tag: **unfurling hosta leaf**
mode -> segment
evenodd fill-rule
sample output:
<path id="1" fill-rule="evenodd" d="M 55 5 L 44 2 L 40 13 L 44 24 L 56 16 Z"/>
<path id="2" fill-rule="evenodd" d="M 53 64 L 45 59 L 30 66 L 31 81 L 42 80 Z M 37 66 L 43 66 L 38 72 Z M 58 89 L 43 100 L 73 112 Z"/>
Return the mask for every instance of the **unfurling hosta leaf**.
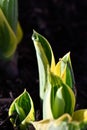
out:
<path id="1" fill-rule="evenodd" d="M 18 44 L 21 40 L 23 36 L 23 33 L 20 25 L 18 21 L 18 4 L 17 6 L 18 1 L 16 0 L 0 0 L 0 59 L 6 60 L 11 59 L 15 52 Z"/>
<path id="2" fill-rule="evenodd" d="M 55 75 L 51 72 L 49 70 L 48 76 L 48 80 L 47 89 L 44 96 L 43 103 L 43 119 L 56 119 L 65 113 L 69 113 L 71 116 L 74 111 L 75 105 L 75 96 L 72 90 L 69 86 L 64 83 L 63 82 L 60 77 L 59 77 Z"/>
<path id="3" fill-rule="evenodd" d="M 43 101 L 44 94 L 46 90 L 47 86 L 46 88 L 47 84 L 47 68 L 49 67 L 51 71 L 52 72 L 56 75 L 60 77 L 63 81 L 66 84 L 73 89 L 75 86 L 74 76 L 72 68 L 70 56 L 70 52 L 66 54 L 63 58 L 62 57 L 56 65 L 55 66 L 55 61 L 52 49 L 49 42 L 41 35 L 34 31 L 33 33 L 32 40 L 33 40 L 36 52 L 37 59 L 38 63 L 39 74 L 40 90 L 40 97 Z"/>
<path id="4" fill-rule="evenodd" d="M 47 68 L 48 66 L 54 68 L 55 64 L 55 62 L 52 50 L 50 45 L 46 39 L 41 35 L 34 31 L 33 30 L 32 40 L 33 40 L 36 51 L 38 66 L 39 71 L 39 75 L 40 89 L 40 97 L 43 101 L 44 94 L 46 89 L 47 79 Z"/>
<path id="5" fill-rule="evenodd" d="M 61 123 L 61 122 L 65 121 L 63 122 L 67 121 L 65 122 L 70 122 L 72 119 L 70 115 L 69 114 L 65 114 L 59 118 L 54 120 L 52 119 L 46 119 L 44 120 L 31 122 L 35 128 L 37 130 L 59 130 L 58 127 Z M 62 129 L 61 128 L 61 130 L 62 130 Z M 65 129 L 64 128 L 64 130 L 65 130 Z"/>
<path id="6" fill-rule="evenodd" d="M 61 58 L 60 59 L 58 63 L 56 65 L 54 71 L 54 73 L 60 77 L 61 77 L 65 84 L 66 84 L 72 88 L 73 90 L 75 86 L 74 72 L 73 74 L 73 71 L 70 57 L 70 52 L 69 52 Z"/>
<path id="7" fill-rule="evenodd" d="M 72 120 L 72 118 L 69 114 L 65 114 L 60 117 L 60 118 L 52 120 L 50 119 L 46 119 L 44 120 L 31 122 L 31 123 L 35 128 L 37 130 L 87 130 L 87 122 L 79 122 L 75 120 L 76 121 Z"/>
<path id="8" fill-rule="evenodd" d="M 78 130 L 76 129 L 70 129 L 70 123 L 72 120 L 71 116 L 69 114 L 65 114 L 59 118 L 54 120 L 50 119 L 43 120 L 39 121 L 31 122 L 35 128 L 37 130 Z M 73 128 L 75 128 L 74 126 Z"/>
<path id="9" fill-rule="evenodd" d="M 24 92 L 18 97 L 13 101 L 9 109 L 9 114 L 8 112 L 9 116 L 13 115 L 11 119 L 10 120 L 14 126 L 19 126 L 21 130 L 25 129 L 23 130 L 25 130 L 26 127 L 27 129 L 28 124 L 29 126 L 30 121 L 34 121 L 35 119 L 35 115 L 33 114 L 35 114 L 33 102 L 29 94 L 25 89 Z"/>

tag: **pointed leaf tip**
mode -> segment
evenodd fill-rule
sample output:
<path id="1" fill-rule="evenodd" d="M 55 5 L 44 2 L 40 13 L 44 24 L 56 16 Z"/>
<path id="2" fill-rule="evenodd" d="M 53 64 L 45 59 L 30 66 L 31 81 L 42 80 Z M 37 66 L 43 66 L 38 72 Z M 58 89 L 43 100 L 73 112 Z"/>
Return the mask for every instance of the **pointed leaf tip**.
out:
<path id="1" fill-rule="evenodd" d="M 34 41 L 39 41 L 38 34 L 35 30 L 33 30 L 32 39 Z"/>

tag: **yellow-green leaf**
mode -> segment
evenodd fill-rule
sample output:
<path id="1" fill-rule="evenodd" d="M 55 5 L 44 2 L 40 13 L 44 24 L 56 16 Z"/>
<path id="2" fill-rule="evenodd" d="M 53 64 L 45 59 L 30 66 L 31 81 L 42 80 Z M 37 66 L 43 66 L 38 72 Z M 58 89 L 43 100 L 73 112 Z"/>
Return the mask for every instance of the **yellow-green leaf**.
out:
<path id="1" fill-rule="evenodd" d="M 34 121 L 35 120 L 35 116 L 34 105 L 32 100 L 29 94 L 25 89 L 24 92 L 15 99 L 12 103 L 9 109 L 8 115 L 10 115 L 8 116 L 14 115 L 10 120 L 14 126 L 20 126 L 21 130 L 22 129 L 28 126 L 30 122 L 30 121 Z"/>
<path id="2" fill-rule="evenodd" d="M 77 110 L 73 113 L 72 118 L 74 121 L 79 121 L 79 122 L 83 121 L 87 122 L 87 109 L 81 109 Z"/>
<path id="3" fill-rule="evenodd" d="M 10 27 L 8 22 L 1 9 L 0 10 L 0 58 L 6 59 L 5 58 L 7 59 L 12 56 L 16 49 L 17 45 L 17 40 L 16 36 L 11 27 Z"/>
<path id="4" fill-rule="evenodd" d="M 73 89 L 74 89 L 75 85 L 75 80 L 73 71 L 70 57 L 70 52 L 68 52 L 68 53 L 61 58 L 60 58 L 58 63 L 56 65 L 54 71 L 55 74 L 62 78 L 63 82 L 69 86 Z"/>
<path id="5" fill-rule="evenodd" d="M 70 87 L 64 83 L 63 82 L 60 77 L 57 77 L 59 76 L 53 74 L 53 73 L 49 71 L 48 74 L 48 80 L 47 89 L 44 96 L 43 103 L 43 119 L 54 119 L 59 117 L 65 113 L 69 113 L 71 116 L 74 111 L 75 107 L 75 97 L 74 93 Z"/>
<path id="6" fill-rule="evenodd" d="M 10 26 L 16 35 L 17 30 L 18 16 L 18 0 L 0 0 L 0 7 L 3 12 L 3 13 L 5 16 Z M 0 16 L 0 18 L 1 18 L 1 17 Z"/>
<path id="7" fill-rule="evenodd" d="M 17 34 L 14 33 L 6 18 L 3 13 L 1 9 L 0 10 L 0 57 L 1 59 L 5 59 L 6 60 L 11 58 L 15 52 L 17 47 L 18 43 L 20 43 L 23 36 L 22 28 L 21 27 L 19 22 L 18 21 L 17 28 Z"/>
<path id="8" fill-rule="evenodd" d="M 67 123 L 71 122 L 72 119 L 70 115 L 69 114 L 65 114 L 59 118 L 54 120 L 50 119 L 46 119 L 44 120 L 31 122 L 32 125 L 34 126 L 36 130 L 62 130 L 62 129 L 57 129 L 60 128 L 59 126 L 62 122 L 66 122 Z M 66 129 L 66 125 L 65 124 L 65 129 L 63 129 L 64 130 Z M 68 130 L 70 130 L 69 128 Z M 61 127 L 61 128 L 62 128 L 63 127 Z"/>
<path id="9" fill-rule="evenodd" d="M 72 117 L 68 114 L 67 113 L 63 115 L 59 118 L 54 120 L 48 119 L 46 119 L 44 120 L 31 122 L 31 123 L 34 127 L 36 130 L 87 130 L 87 122 L 82 122 L 84 121 L 80 122 L 76 121 L 77 120 L 72 120 Z"/>
<path id="10" fill-rule="evenodd" d="M 48 41 L 41 35 L 35 31 L 33 31 L 32 39 L 35 47 L 37 59 L 38 65 L 39 75 L 39 79 L 40 93 L 40 97 L 43 101 L 44 94 L 46 90 L 47 78 L 47 70 L 48 66 L 49 68 L 51 67 L 53 69 L 55 65 L 55 61 L 51 47 Z"/>

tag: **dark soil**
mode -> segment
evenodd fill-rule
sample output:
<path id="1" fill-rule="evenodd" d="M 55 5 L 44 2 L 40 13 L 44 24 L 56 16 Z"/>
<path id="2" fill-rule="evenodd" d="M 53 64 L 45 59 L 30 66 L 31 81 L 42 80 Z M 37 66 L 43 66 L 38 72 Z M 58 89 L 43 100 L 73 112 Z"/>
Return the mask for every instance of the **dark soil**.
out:
<path id="1" fill-rule="evenodd" d="M 36 56 L 35 51 L 31 37 L 34 29 L 38 32 L 40 33 L 47 38 L 51 45 L 53 49 L 55 57 L 57 62 L 59 58 L 69 51 L 71 52 L 71 58 L 75 77 L 76 83 L 77 94 L 77 98 L 76 109 L 87 108 L 87 57 L 86 59 L 87 53 L 87 1 L 85 0 L 81 1 L 81 0 L 66 1 L 62 0 L 41 0 L 43 1 L 37 0 L 33 0 L 27 1 L 19 0 L 19 20 L 23 30 L 24 34 L 23 38 L 16 51 L 16 62 L 15 64 L 14 60 L 9 62 L 4 63 L 0 62 L 0 68 L 1 66 L 0 73 L 0 129 L 3 130 L 8 130 L 6 129 L 12 130 L 14 129 L 8 118 L 8 110 L 10 105 L 13 100 L 23 92 L 26 87 L 27 90 L 30 94 L 35 104 L 36 116 L 36 120 L 41 118 L 41 112 L 38 116 L 38 110 L 40 113 L 39 91 L 38 74 L 38 70 Z"/>

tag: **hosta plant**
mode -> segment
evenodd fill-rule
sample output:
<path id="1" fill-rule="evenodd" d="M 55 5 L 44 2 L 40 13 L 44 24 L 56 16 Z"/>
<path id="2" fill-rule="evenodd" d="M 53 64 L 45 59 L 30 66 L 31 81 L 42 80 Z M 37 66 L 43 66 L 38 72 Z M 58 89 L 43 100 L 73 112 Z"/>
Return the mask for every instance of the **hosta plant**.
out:
<path id="1" fill-rule="evenodd" d="M 8 112 L 9 116 L 12 116 L 12 118 L 10 118 L 10 120 L 12 123 L 14 127 L 19 127 L 19 129 L 23 130 L 27 129 L 29 122 L 30 121 L 34 121 L 35 119 L 35 114 L 34 105 L 30 95 L 29 94 L 25 89 L 24 92 L 15 99 L 12 103 L 9 109 L 9 114 Z"/>
<path id="2" fill-rule="evenodd" d="M 35 114 L 34 104 L 29 94 L 26 90 L 13 101 L 9 109 L 9 116 L 11 116 L 11 118 L 10 119 L 13 125 L 19 127 L 20 129 L 21 130 L 27 130 L 29 125 L 32 124 L 36 130 L 86 130 L 87 128 L 87 109 L 75 110 L 76 100 L 76 95 L 74 91 L 75 84 L 75 80 L 71 62 L 70 53 L 71 52 L 69 52 L 59 59 L 58 63 L 56 65 L 53 52 L 49 42 L 41 35 L 35 31 L 33 31 L 32 39 L 35 47 L 38 64 L 39 78 L 39 82 L 40 96 L 42 108 L 42 120 L 38 121 L 35 121 L 35 117 L 34 112 Z"/>
<path id="3" fill-rule="evenodd" d="M 33 31 L 32 39 L 35 47 L 37 59 L 38 65 L 39 74 L 40 90 L 40 96 L 41 100 L 43 100 L 45 91 L 46 91 L 47 78 L 48 72 L 47 73 L 48 65 L 51 71 L 52 72 L 56 75 L 62 78 L 63 82 L 70 86 L 73 89 L 75 85 L 75 83 L 73 71 L 71 63 L 70 54 L 70 52 L 66 54 L 63 58 L 60 58 L 58 63 L 56 65 L 55 60 L 55 58 L 51 47 L 50 44 L 45 37 L 44 37 L 35 31 Z"/>
<path id="4" fill-rule="evenodd" d="M 43 101 L 43 118 L 57 118 L 63 114 L 66 113 L 68 113 L 72 115 L 73 112 L 75 107 L 75 97 L 73 91 L 75 83 L 73 71 L 70 56 L 70 52 L 65 55 L 64 57 L 59 60 L 57 64 L 56 65 L 55 60 L 53 52 L 49 42 L 41 35 L 34 31 L 32 37 L 33 41 L 36 51 L 37 58 L 38 64 L 39 73 L 40 89 L 40 97 Z"/>

